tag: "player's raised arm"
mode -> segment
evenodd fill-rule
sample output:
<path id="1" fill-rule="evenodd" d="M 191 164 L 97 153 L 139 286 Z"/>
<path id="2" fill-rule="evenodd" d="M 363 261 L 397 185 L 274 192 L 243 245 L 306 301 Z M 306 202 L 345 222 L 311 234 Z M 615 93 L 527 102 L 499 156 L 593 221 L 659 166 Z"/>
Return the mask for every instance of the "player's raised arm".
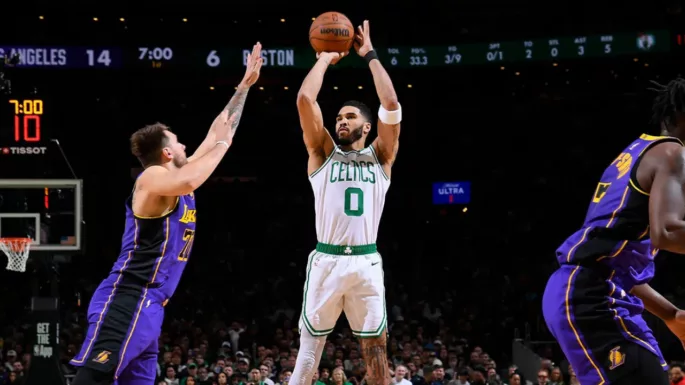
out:
<path id="1" fill-rule="evenodd" d="M 248 58 L 244 77 L 238 86 L 236 91 L 223 111 L 228 111 L 228 116 L 238 114 L 234 122 L 233 134 L 239 123 L 250 87 L 255 84 L 259 77 L 263 59 L 261 56 L 261 44 L 257 42 Z M 191 162 L 201 157 L 213 148 L 216 141 L 216 129 L 224 123 L 225 120 L 220 113 L 213 122 L 205 139 L 192 156 L 187 159 Z"/>
<path id="2" fill-rule="evenodd" d="M 334 143 L 329 133 L 324 126 L 322 113 L 317 101 L 317 98 L 321 88 L 324 75 L 329 65 L 338 61 L 342 56 L 338 53 L 332 53 L 324 52 L 317 55 L 318 59 L 316 63 L 304 80 L 298 93 L 297 104 L 305 144 L 310 155 L 310 159 L 314 157 L 320 158 L 321 164 L 325 159 L 334 149 Z M 314 169 L 319 168 L 314 165 Z"/>
<path id="3" fill-rule="evenodd" d="M 402 111 L 393 85 L 389 75 L 380 62 L 371 42 L 369 24 L 368 20 L 364 20 L 363 26 L 359 26 L 355 44 L 355 48 L 358 54 L 367 61 L 373 76 L 375 86 L 381 105 L 379 111 L 378 132 L 378 136 L 373 145 L 377 151 L 381 161 L 384 165 L 391 166 L 395 160 L 399 146 L 400 124 L 402 117 Z"/>
<path id="4" fill-rule="evenodd" d="M 205 182 L 216 168 L 232 143 L 233 133 L 235 129 L 238 112 L 229 117 L 228 111 L 224 110 L 220 115 L 221 124 L 216 127 L 216 141 L 212 149 L 195 161 L 178 168 L 169 169 L 157 165 L 146 168 L 137 181 L 135 189 L 144 191 L 149 194 L 161 196 L 179 196 L 188 194 L 192 192 Z"/>
<path id="5" fill-rule="evenodd" d="M 666 250 L 676 253 L 685 254 L 685 208 L 685 150 L 681 145 L 674 143 L 663 143 L 650 151 L 661 152 L 660 156 L 661 162 L 657 165 L 654 178 L 650 192 L 649 206 L 650 228 L 650 239 L 655 248 Z"/>

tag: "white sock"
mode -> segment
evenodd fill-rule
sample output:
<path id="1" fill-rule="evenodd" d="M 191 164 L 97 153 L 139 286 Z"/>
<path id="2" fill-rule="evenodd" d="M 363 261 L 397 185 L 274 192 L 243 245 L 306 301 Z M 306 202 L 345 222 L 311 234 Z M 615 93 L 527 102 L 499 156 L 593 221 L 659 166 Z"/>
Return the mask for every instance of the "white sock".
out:
<path id="1" fill-rule="evenodd" d="M 295 367 L 290 380 L 289 385 L 310 385 L 315 371 L 318 367 L 325 346 L 326 336 L 318 337 L 313 336 L 303 327 L 300 338 L 300 345 L 296 361 Z"/>

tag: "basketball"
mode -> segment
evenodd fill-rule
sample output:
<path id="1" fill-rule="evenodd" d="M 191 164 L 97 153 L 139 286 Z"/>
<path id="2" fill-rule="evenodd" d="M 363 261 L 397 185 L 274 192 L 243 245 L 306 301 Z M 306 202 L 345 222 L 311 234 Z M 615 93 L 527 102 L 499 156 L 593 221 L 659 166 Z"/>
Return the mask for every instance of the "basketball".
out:
<path id="1" fill-rule="evenodd" d="M 344 14 L 337 12 L 326 12 L 317 17 L 313 22 L 310 28 L 309 35 L 309 42 L 317 53 L 324 52 L 336 52 L 341 53 L 348 52 L 351 48 L 353 44 L 355 36 L 355 30 L 352 23 Z"/>

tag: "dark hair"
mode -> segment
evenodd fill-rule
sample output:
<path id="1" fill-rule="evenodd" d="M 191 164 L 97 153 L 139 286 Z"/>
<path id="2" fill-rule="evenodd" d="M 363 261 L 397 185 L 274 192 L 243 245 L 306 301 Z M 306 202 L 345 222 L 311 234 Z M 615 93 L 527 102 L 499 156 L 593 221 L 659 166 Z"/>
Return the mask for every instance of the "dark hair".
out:
<path id="1" fill-rule="evenodd" d="M 514 375 L 518 375 L 522 384 L 525 384 L 527 381 L 522 372 L 517 369 L 509 376 L 509 380 L 511 381 L 511 379 Z"/>
<path id="2" fill-rule="evenodd" d="M 343 107 L 348 106 L 354 107 L 359 109 L 361 114 L 367 122 L 371 122 L 372 116 L 373 116 L 371 110 L 367 105 L 362 102 L 355 100 L 350 100 L 344 103 L 343 102 Z"/>
<path id="3" fill-rule="evenodd" d="M 669 130 L 673 128 L 676 124 L 676 114 L 685 112 L 685 79 L 681 78 L 677 78 L 664 85 L 651 80 L 654 87 L 649 89 L 658 93 L 654 101 L 652 109 L 653 113 L 652 122 L 662 124 Z"/>
<path id="4" fill-rule="evenodd" d="M 130 138 L 131 148 L 132 154 L 137 157 L 143 166 L 146 167 L 159 163 L 160 153 L 167 143 L 168 139 L 165 133 L 170 128 L 165 125 L 160 123 L 150 124 L 136 131 Z"/>

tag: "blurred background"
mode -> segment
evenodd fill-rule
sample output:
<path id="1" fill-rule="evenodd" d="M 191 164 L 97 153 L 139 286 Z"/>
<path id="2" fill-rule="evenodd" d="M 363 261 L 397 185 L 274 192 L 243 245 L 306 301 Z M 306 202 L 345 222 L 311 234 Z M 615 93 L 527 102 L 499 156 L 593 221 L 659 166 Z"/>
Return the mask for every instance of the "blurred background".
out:
<path id="1" fill-rule="evenodd" d="M 324 11 L 342 11 L 356 24 L 370 19 L 372 41 L 395 86 L 404 110 L 401 144 L 377 244 L 385 260 L 391 360 L 397 383 L 404 375 L 414 385 L 476 383 L 481 372 L 489 384 L 509 384 L 512 368 L 518 367 L 531 384 L 575 384 L 565 360 L 542 320 L 540 299 L 549 274 L 556 268 L 554 249 L 581 225 L 591 195 L 602 171 L 628 143 L 643 133 L 658 134 L 658 128 L 650 124 L 652 95 L 647 89 L 650 79 L 664 83 L 680 74 L 685 62 L 685 25 L 681 0 L 658 2 L 592 2 L 472 1 L 404 3 L 392 2 L 323 4 L 291 3 L 268 4 L 198 1 L 173 3 L 142 1 L 134 5 L 31 1 L 3 6 L 0 28 L 0 57 L 4 57 L 0 89 L 0 178 L 83 180 L 79 201 L 69 189 L 0 185 L 0 213 L 40 212 L 39 232 L 63 249 L 38 250 L 25 273 L 0 271 L 0 362 L 0 384 L 21 384 L 29 372 L 36 341 L 30 310 L 33 295 L 59 295 L 59 322 L 54 355 L 68 381 L 75 370 L 67 364 L 83 343 L 88 300 L 119 254 L 125 201 L 140 170 L 127 141 L 134 130 L 157 121 L 168 124 L 192 153 L 244 74 L 244 57 L 257 40 L 263 44 L 265 62 L 259 82 L 252 88 L 233 146 L 211 179 L 196 192 L 200 233 L 181 283 L 166 311 L 158 371 L 160 384 L 231 384 L 287 384 L 298 348 L 297 328 L 307 255 L 315 246 L 313 199 L 306 175 L 306 155 L 295 104 L 297 90 L 316 59 L 306 37 L 312 19 Z M 375 110 L 379 106 L 370 71 L 354 52 L 327 72 L 319 100 L 327 125 L 332 128 L 340 105 L 351 98 L 362 101 Z M 329 340 L 316 382 L 360 384 L 365 374 L 357 345 L 344 318 Z M 682 257 L 660 253 L 654 286 L 682 307 L 685 291 L 679 276 L 685 267 Z M 647 315 L 669 363 L 685 359 L 682 346 L 663 325 Z M 447 185 L 459 185 L 462 193 L 446 196 L 439 192 Z M 7 238 L 13 225 L 5 223 L 0 236 Z"/>

